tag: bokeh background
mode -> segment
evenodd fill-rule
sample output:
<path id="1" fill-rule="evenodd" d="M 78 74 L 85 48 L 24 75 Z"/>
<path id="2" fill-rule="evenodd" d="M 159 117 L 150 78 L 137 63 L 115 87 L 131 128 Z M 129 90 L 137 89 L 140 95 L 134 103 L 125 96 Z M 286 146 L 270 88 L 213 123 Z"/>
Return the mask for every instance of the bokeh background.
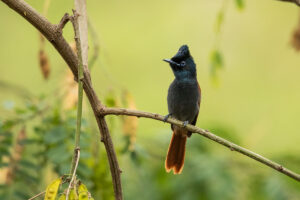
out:
<path id="1" fill-rule="evenodd" d="M 130 1 L 88 1 L 88 10 L 90 25 L 90 56 L 95 54 L 95 46 L 99 46 L 97 58 L 91 70 L 92 81 L 97 94 L 107 105 L 127 107 L 167 115 L 167 88 L 173 79 L 172 70 L 161 59 L 173 56 L 182 44 L 188 44 L 197 66 L 198 79 L 202 89 L 202 103 L 197 125 L 260 154 L 274 160 L 299 173 L 300 169 L 299 144 L 300 84 L 300 54 L 293 46 L 297 46 L 297 30 L 299 23 L 299 10 L 295 5 L 276 1 L 243 0 L 233 0 L 143 1 L 134 0 Z M 65 63 L 48 41 L 42 45 L 39 34 L 29 23 L 1 2 L 0 7 L 0 114 L 0 163 L 0 194 L 5 195 L 7 199 L 24 199 L 42 191 L 54 178 L 68 173 L 72 153 L 76 114 L 76 86 L 73 82 Z M 124 117 L 107 117 L 120 162 L 125 199 L 300 199 L 300 184 L 293 180 L 246 157 L 233 152 L 198 135 L 194 135 L 188 142 L 185 166 L 182 174 L 178 176 L 165 173 L 164 160 L 171 136 L 170 125 L 147 119 L 139 119 Z M 88 103 L 85 98 L 82 149 L 83 149 L 79 177 L 87 186 L 95 199 L 113 199 L 111 180 L 106 156 Z M 65 12 L 71 12 L 73 1 L 67 0 L 63 1 L 51 0 L 46 17 L 53 23 L 58 23 Z M 48 58 L 48 66 L 51 72 L 47 80 L 43 77 L 39 64 L 39 52 L 42 48 Z M 29 4 L 42 13 L 45 1 L 27 0 Z M 68 23 L 63 33 L 69 42 L 73 42 L 72 26 Z"/>

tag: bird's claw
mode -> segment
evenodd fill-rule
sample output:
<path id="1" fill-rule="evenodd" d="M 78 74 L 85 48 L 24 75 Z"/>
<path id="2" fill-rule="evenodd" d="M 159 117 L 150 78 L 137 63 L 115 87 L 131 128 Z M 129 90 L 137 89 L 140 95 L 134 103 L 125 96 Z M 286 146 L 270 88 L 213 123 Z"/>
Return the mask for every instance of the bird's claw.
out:
<path id="1" fill-rule="evenodd" d="M 166 122 L 171 115 L 171 113 L 167 114 L 164 118 L 163 121 Z"/>
<path id="2" fill-rule="evenodd" d="M 183 127 L 186 127 L 189 123 L 189 121 L 184 121 L 183 123 Z"/>

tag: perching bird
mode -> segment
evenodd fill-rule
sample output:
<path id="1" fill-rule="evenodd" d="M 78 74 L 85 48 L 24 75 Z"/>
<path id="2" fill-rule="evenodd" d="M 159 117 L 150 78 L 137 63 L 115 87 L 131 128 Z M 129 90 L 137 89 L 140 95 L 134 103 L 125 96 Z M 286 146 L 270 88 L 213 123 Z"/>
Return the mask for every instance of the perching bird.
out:
<path id="1" fill-rule="evenodd" d="M 200 87 L 197 80 L 196 65 L 190 53 L 187 45 L 182 45 L 176 55 L 170 59 L 165 59 L 163 60 L 169 63 L 175 76 L 174 80 L 169 87 L 167 100 L 168 104 L 168 108 L 169 114 L 165 117 L 165 121 L 170 116 L 182 121 L 184 121 L 183 127 L 175 125 L 171 125 L 172 131 L 173 129 L 173 134 L 165 162 L 165 167 L 167 172 L 169 172 L 173 169 L 173 174 L 180 174 L 183 168 L 185 155 L 185 149 L 186 141 L 187 137 L 190 137 L 192 133 L 187 131 L 184 127 L 189 123 L 195 126 L 200 108 L 201 92 Z"/>

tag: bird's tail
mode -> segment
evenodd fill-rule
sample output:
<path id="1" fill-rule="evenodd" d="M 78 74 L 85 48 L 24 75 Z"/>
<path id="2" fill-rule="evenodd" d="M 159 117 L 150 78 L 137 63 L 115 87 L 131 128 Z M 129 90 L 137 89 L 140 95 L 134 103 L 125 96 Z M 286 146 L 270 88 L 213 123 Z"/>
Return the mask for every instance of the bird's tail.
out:
<path id="1" fill-rule="evenodd" d="M 187 136 L 186 134 L 180 132 L 182 132 L 186 130 L 174 129 L 172 138 L 169 147 L 167 155 L 165 162 L 165 168 L 167 172 L 170 172 L 173 168 L 173 173 L 176 174 L 180 174 L 183 168 L 185 156 L 185 148 Z"/>

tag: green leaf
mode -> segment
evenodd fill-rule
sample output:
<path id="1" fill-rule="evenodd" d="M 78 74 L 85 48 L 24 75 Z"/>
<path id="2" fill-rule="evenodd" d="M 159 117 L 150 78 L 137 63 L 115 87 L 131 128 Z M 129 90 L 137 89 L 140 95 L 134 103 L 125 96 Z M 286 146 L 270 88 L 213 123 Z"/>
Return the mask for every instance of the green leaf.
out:
<path id="1" fill-rule="evenodd" d="M 223 25 L 224 17 L 224 13 L 221 9 L 221 12 L 220 10 L 217 16 L 216 23 L 216 33 L 219 33 L 221 29 L 222 23 Z"/>
<path id="2" fill-rule="evenodd" d="M 9 129 L 17 123 L 16 120 L 8 120 L 4 122 L 3 125 L 3 129 L 7 129 L 5 130 Z"/>
<path id="3" fill-rule="evenodd" d="M 80 153 L 80 157 L 83 159 L 87 159 L 92 157 L 90 153 L 88 152 L 83 151 Z"/>
<path id="4" fill-rule="evenodd" d="M 0 161 L 0 168 L 8 167 L 9 165 L 9 163 L 5 162 L 6 163 L 1 163 Z"/>
<path id="5" fill-rule="evenodd" d="M 244 8 L 245 4 L 244 5 L 244 0 L 235 0 L 236 7 L 240 10 L 242 10 Z"/>
<path id="6" fill-rule="evenodd" d="M 22 200 L 23 199 L 28 199 L 29 197 L 27 193 L 25 191 L 17 190 L 17 192 L 16 190 L 14 194 L 15 198 Z"/>
<path id="7" fill-rule="evenodd" d="M 222 68 L 223 66 L 223 59 L 222 55 L 219 50 L 213 50 L 211 54 L 211 60 L 210 58 L 212 67 L 214 69 Z"/>
<path id="8" fill-rule="evenodd" d="M 22 108 L 15 108 L 16 115 L 17 114 L 23 114 L 27 112 L 28 111 Z"/>
<path id="9" fill-rule="evenodd" d="M 9 150 L 3 146 L 0 146 L 0 157 L 3 156 L 9 156 L 10 154 Z"/>
<path id="10" fill-rule="evenodd" d="M 40 169 L 38 168 L 40 167 L 35 164 L 27 160 L 21 160 L 20 162 L 19 160 L 19 165 L 23 167 L 35 170 L 36 169 Z"/>
<path id="11" fill-rule="evenodd" d="M 4 135 L 4 139 L 1 141 L 1 145 L 11 146 L 12 145 L 13 137 L 12 139 L 12 134 L 9 133 Z"/>
<path id="12" fill-rule="evenodd" d="M 25 138 L 27 139 L 24 139 L 18 143 L 22 145 L 36 144 L 40 144 L 42 141 L 39 139 L 33 139 Z"/>
<path id="13" fill-rule="evenodd" d="M 56 144 L 54 143 L 62 142 L 67 136 L 67 134 L 65 130 L 62 126 L 57 126 L 59 127 L 56 127 L 47 132 L 44 137 L 44 140 L 46 144 Z"/>
<path id="14" fill-rule="evenodd" d="M 14 108 L 15 104 L 13 101 L 6 101 L 3 103 L 3 107 L 7 110 L 12 110 Z"/>
<path id="15" fill-rule="evenodd" d="M 27 170 L 16 170 L 16 179 L 19 179 L 16 181 L 25 180 L 28 182 L 33 183 L 38 183 L 39 181 L 40 180 L 36 177 L 37 175 L 35 176 L 30 173 L 29 174 Z"/>
<path id="16" fill-rule="evenodd" d="M 62 145 L 57 146 L 54 148 L 49 149 L 47 153 L 48 158 L 53 162 L 59 164 L 63 162 L 66 162 L 70 160 L 71 156 L 70 152 L 69 152 L 64 144 L 60 144 Z"/>

